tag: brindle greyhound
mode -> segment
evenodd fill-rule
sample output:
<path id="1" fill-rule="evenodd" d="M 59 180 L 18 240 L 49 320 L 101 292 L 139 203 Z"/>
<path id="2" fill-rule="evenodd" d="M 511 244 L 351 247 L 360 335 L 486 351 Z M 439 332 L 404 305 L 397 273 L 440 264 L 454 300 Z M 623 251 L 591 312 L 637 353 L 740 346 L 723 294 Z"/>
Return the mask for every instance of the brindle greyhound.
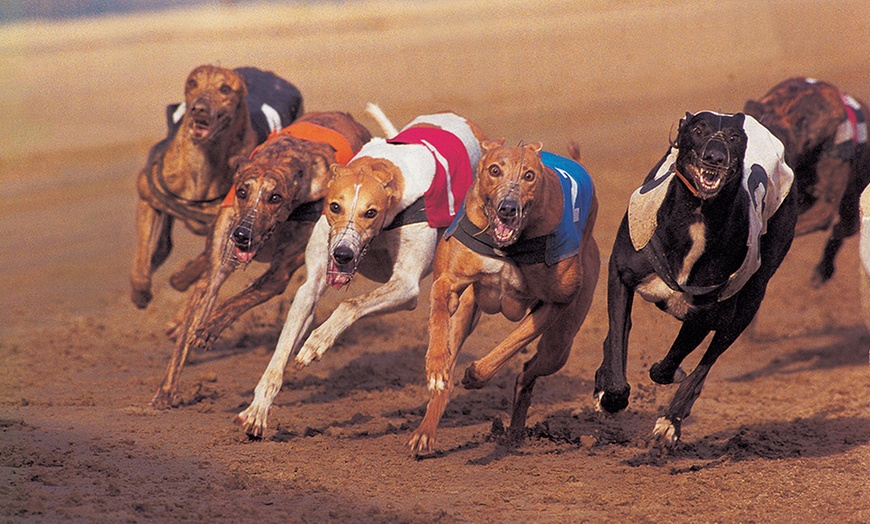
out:
<path id="1" fill-rule="evenodd" d="M 251 68 L 232 70 L 203 64 L 190 72 L 185 83 L 185 100 L 182 106 L 170 106 L 174 113 L 169 115 L 169 136 L 151 148 L 146 165 L 137 177 L 138 202 L 136 208 L 136 248 L 130 277 L 132 302 L 139 308 L 145 308 L 152 299 L 151 285 L 152 273 L 165 262 L 172 248 L 171 230 L 175 219 L 179 219 L 196 235 L 207 235 L 223 198 L 231 185 L 233 170 L 229 164 L 230 157 L 249 154 L 258 141 L 258 135 L 251 123 L 252 110 L 258 116 L 268 108 L 273 125 L 289 124 L 301 110 L 301 97 L 295 87 L 271 73 Z M 207 266 L 207 260 L 204 252 L 173 275 L 169 282 L 177 289 L 183 290 L 198 279 Z M 259 91 L 258 101 L 265 98 L 277 106 L 262 105 L 249 110 L 250 95 L 253 90 Z M 269 86 L 248 85 L 244 73 L 257 82 L 267 82 Z M 284 91 L 275 95 L 275 88 Z"/>
<path id="2" fill-rule="evenodd" d="M 462 384 L 471 390 L 483 387 L 514 355 L 540 336 L 535 355 L 526 362 L 516 381 L 509 435 L 513 444 L 521 440 L 536 378 L 555 373 L 566 364 L 575 336 L 589 311 L 600 268 L 599 250 L 593 234 L 598 204 L 590 178 L 579 163 L 541 151 L 541 143 L 514 147 L 503 147 L 503 141 L 485 141 L 476 181 L 465 197 L 464 209 L 439 243 L 435 255 L 429 326 L 430 341 L 425 364 L 430 399 L 423 420 L 406 443 L 414 453 L 433 450 L 436 430 L 454 385 L 454 368 L 461 345 L 476 325 L 481 313 L 501 314 L 511 321 L 520 321 L 517 327 L 487 355 L 468 366 Z"/>
<path id="3" fill-rule="evenodd" d="M 755 120 L 742 114 L 724 115 L 705 111 L 687 115 L 681 123 L 675 144 L 631 197 L 629 208 L 618 231 L 609 264 L 608 297 L 609 331 L 603 346 L 604 359 L 595 376 L 595 398 L 598 409 L 613 412 L 627 408 L 630 388 L 625 378 L 633 296 L 635 292 L 682 321 L 682 327 L 664 359 L 650 367 L 650 378 L 661 385 L 682 381 L 665 415 L 657 421 L 653 434 L 660 444 L 672 447 L 681 436 L 681 425 L 701 391 L 705 378 L 718 357 L 727 350 L 753 319 L 762 302 L 767 284 L 791 247 L 797 214 L 792 186 L 793 173 L 784 160 L 782 143 Z M 687 377 L 679 365 L 712 331 L 716 333 L 695 370 Z"/>
<path id="4" fill-rule="evenodd" d="M 867 145 L 869 107 L 831 84 L 807 78 L 791 78 L 775 86 L 760 100 L 746 102 L 744 111 L 757 119 L 784 143 L 786 160 L 794 171 L 799 216 L 796 228 L 797 236 L 821 230 L 829 231 L 829 236 L 820 261 L 814 269 L 811 282 L 817 287 L 830 279 L 835 271 L 834 260 L 845 238 L 857 234 L 859 227 L 859 201 L 861 193 L 870 181 L 870 149 Z"/>
<path id="5" fill-rule="evenodd" d="M 233 187 L 220 210 L 206 247 L 209 263 L 205 278 L 199 280 L 185 309 L 176 345 L 163 382 L 152 401 L 155 407 L 164 408 L 177 403 L 176 392 L 178 378 L 191 347 L 207 348 L 222 332 L 244 312 L 284 292 L 294 272 L 303 264 L 305 247 L 315 223 L 320 218 L 331 164 L 345 164 L 371 137 L 370 132 L 345 112 L 307 113 L 258 147 L 249 159 L 235 159 L 238 165 Z M 270 262 L 270 268 L 248 287 L 214 309 L 221 286 L 238 266 L 248 264 L 253 260 Z"/>

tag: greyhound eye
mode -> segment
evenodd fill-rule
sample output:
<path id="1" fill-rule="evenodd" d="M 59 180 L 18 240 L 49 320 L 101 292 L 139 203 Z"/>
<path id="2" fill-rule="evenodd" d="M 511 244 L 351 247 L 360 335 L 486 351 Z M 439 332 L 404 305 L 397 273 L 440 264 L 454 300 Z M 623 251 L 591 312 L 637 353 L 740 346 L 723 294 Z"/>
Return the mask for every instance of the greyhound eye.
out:
<path id="1" fill-rule="evenodd" d="M 731 142 L 737 142 L 740 140 L 740 136 L 738 133 L 734 133 L 729 136 L 730 143 Z"/>
<path id="2" fill-rule="evenodd" d="M 219 90 L 221 94 L 228 95 L 232 92 L 232 88 L 227 84 L 222 84 Z"/>
<path id="3" fill-rule="evenodd" d="M 529 170 L 524 173 L 523 178 L 526 181 L 532 181 L 535 179 L 535 175 L 534 171 Z"/>
<path id="4" fill-rule="evenodd" d="M 194 89 L 198 87 L 198 84 L 196 80 L 192 78 L 189 78 L 187 82 L 187 86 L 186 84 L 187 89 Z"/>
<path id="5" fill-rule="evenodd" d="M 337 214 L 341 211 L 341 207 L 337 202 L 333 202 L 329 204 L 329 211 L 335 214 Z"/>
<path id="6" fill-rule="evenodd" d="M 369 209 L 364 213 L 364 217 L 368 219 L 372 219 L 376 217 L 378 213 L 379 212 L 375 209 Z"/>
<path id="7" fill-rule="evenodd" d="M 242 187 L 236 189 L 236 198 L 240 200 L 244 200 L 248 197 L 248 192 L 246 188 Z"/>
<path id="8" fill-rule="evenodd" d="M 500 168 L 496 165 L 491 165 L 488 169 L 489 174 L 494 177 L 499 177 L 501 176 L 501 172 Z"/>
<path id="9" fill-rule="evenodd" d="M 272 204 L 280 204 L 283 200 L 283 196 L 279 194 L 275 193 L 269 197 L 269 203 Z"/>

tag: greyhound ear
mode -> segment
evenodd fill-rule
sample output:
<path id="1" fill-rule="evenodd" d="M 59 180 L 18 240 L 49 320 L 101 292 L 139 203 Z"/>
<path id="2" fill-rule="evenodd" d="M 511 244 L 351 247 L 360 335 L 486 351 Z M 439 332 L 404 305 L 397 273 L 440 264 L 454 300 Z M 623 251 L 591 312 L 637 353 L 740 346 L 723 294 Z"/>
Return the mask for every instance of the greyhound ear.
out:
<path id="1" fill-rule="evenodd" d="M 542 142 L 538 141 L 539 142 L 533 142 L 528 144 L 527 143 L 525 147 L 535 153 L 540 153 L 541 149 L 542 151 L 543 146 Z"/>
<path id="2" fill-rule="evenodd" d="M 241 163 L 243 162 L 245 158 L 244 155 L 234 155 L 228 160 L 228 164 L 232 171 L 236 171 Z"/>
<path id="3" fill-rule="evenodd" d="M 331 179 L 335 179 L 348 174 L 349 170 L 344 166 L 338 163 L 332 163 L 330 166 L 331 175 Z"/>
<path id="4" fill-rule="evenodd" d="M 503 146 L 505 139 L 501 138 L 496 140 L 484 140 L 481 145 L 484 151 L 489 151 L 499 147 Z"/>
<path id="5" fill-rule="evenodd" d="M 733 116 L 737 124 L 738 125 L 742 127 L 744 125 L 746 116 L 743 112 L 739 112 L 733 115 Z"/>

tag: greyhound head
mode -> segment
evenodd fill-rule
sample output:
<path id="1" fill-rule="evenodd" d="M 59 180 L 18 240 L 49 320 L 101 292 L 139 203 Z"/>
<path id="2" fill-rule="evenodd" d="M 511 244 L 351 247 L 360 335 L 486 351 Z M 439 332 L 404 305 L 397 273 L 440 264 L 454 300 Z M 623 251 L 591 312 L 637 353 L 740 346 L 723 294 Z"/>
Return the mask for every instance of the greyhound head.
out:
<path id="1" fill-rule="evenodd" d="M 688 112 L 681 123 L 676 142 L 679 152 L 675 167 L 678 172 L 697 196 L 703 200 L 714 198 L 729 181 L 740 178 L 743 170 L 743 160 L 747 145 L 747 136 L 743 128 L 745 114 L 725 115 L 704 111 L 693 115 Z"/>
<path id="2" fill-rule="evenodd" d="M 348 166 L 332 165 L 333 175 L 327 190 L 324 213 L 330 226 L 329 241 L 328 283 L 331 287 L 339 288 L 350 283 L 370 241 L 382 231 L 388 214 L 397 206 L 402 194 L 401 179 L 395 176 L 395 165 L 376 159 L 363 157 L 352 162 Z"/>
<path id="3" fill-rule="evenodd" d="M 483 154 L 479 165 L 476 192 L 481 201 L 481 206 L 488 222 L 487 231 L 499 247 L 504 247 L 515 243 L 523 231 L 526 218 L 535 201 L 544 167 L 539 156 L 543 145 L 539 142 L 512 147 L 503 146 L 504 139 L 496 141 L 486 141 L 482 142 Z"/>
<path id="4" fill-rule="evenodd" d="M 299 203 L 317 198 L 323 188 L 328 169 L 325 156 L 312 153 L 310 142 L 279 134 L 265 142 L 248 160 L 234 159 L 238 164 L 235 177 L 233 205 L 236 211 L 234 220 L 229 229 L 235 257 L 238 262 L 248 264 L 267 241 L 278 224 L 284 222 Z"/>
<path id="5" fill-rule="evenodd" d="M 236 122 L 236 120 L 247 120 L 246 94 L 247 90 L 244 80 L 238 73 L 232 70 L 209 65 L 203 65 L 196 68 L 188 75 L 185 85 L 185 112 L 182 123 L 194 142 L 203 142 L 214 141 L 224 131 L 236 125 L 242 125 L 247 122 Z"/>

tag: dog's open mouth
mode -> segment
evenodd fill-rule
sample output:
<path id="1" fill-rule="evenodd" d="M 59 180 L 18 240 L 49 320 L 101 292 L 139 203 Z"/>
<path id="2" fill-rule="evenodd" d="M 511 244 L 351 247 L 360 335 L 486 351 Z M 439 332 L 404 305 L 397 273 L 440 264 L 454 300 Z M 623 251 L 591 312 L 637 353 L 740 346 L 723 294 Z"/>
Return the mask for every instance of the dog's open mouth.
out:
<path id="1" fill-rule="evenodd" d="M 210 119 L 203 117 L 194 117 L 192 123 L 193 138 L 196 140 L 205 140 L 210 135 L 212 127 L 212 123 Z"/>
<path id="2" fill-rule="evenodd" d="M 327 281 L 328 285 L 336 289 L 349 285 L 355 274 L 357 266 L 354 261 L 344 264 L 340 264 L 335 261 L 333 257 L 330 257 L 327 270 Z"/>
<path id="3" fill-rule="evenodd" d="M 501 247 L 513 244 L 518 238 L 520 231 L 519 225 L 521 221 L 519 216 L 506 221 L 496 215 L 491 222 L 493 239 Z"/>
<path id="4" fill-rule="evenodd" d="M 687 166 L 699 194 L 703 196 L 711 196 L 716 194 L 722 187 L 728 171 L 727 167 L 711 167 L 692 163 Z"/>
<path id="5" fill-rule="evenodd" d="M 238 262 L 242 264 L 247 264 L 251 262 L 256 255 L 257 250 L 246 246 L 241 246 L 235 245 L 235 257 Z"/>

